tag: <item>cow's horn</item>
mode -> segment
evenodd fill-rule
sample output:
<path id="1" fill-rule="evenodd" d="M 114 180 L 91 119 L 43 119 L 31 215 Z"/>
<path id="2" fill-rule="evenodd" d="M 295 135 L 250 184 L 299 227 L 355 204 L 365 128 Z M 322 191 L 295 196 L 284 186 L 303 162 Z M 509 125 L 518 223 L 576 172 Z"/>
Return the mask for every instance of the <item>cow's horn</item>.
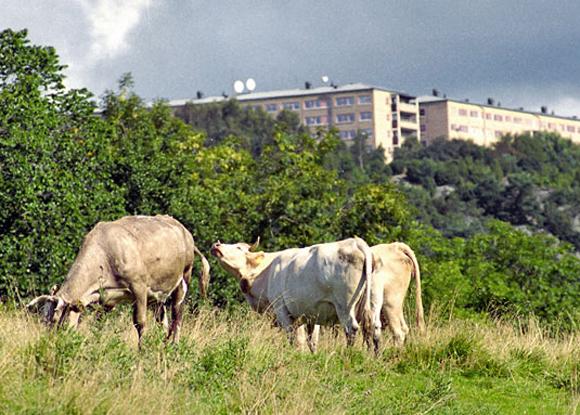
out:
<path id="1" fill-rule="evenodd" d="M 260 242 L 260 238 L 258 235 L 257 239 L 254 244 L 250 247 L 250 251 L 252 251 L 258 248 Z"/>

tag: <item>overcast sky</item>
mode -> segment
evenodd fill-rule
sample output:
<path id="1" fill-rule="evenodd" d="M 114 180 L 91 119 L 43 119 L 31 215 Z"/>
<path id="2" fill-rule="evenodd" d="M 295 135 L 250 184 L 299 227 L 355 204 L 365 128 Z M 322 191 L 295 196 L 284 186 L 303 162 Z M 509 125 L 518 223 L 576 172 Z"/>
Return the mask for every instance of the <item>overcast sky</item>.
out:
<path id="1" fill-rule="evenodd" d="M 125 71 L 133 74 L 136 92 L 145 99 L 164 98 L 171 99 L 192 98 L 199 89 L 207 95 L 231 93 L 235 79 L 255 78 L 258 91 L 302 87 L 307 80 L 318 86 L 322 75 L 327 75 L 336 83 L 362 82 L 419 95 L 430 94 L 433 87 L 453 98 L 482 102 L 492 96 L 504 106 L 537 110 L 544 104 L 561 115 L 580 115 L 580 0 L 383 0 L 371 1 L 353 0 L 233 1 L 211 0 L 0 0 L 0 29 L 28 29 L 32 44 L 54 46 L 67 68 L 68 86 L 86 87 L 99 97 L 107 89 L 116 88 L 117 81 Z"/>

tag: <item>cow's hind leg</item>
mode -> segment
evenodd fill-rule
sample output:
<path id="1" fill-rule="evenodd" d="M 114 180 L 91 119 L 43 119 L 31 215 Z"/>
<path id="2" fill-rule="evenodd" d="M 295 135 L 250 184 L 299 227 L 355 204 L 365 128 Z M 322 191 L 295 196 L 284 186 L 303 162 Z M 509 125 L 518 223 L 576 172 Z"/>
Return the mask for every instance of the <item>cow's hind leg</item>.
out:
<path id="1" fill-rule="evenodd" d="M 406 326 L 406 324 L 404 320 L 402 307 L 398 306 L 399 305 L 386 304 L 384 308 L 386 313 L 387 318 L 389 323 L 389 327 L 391 331 L 395 345 L 401 347 L 404 343 L 406 334 L 403 329 L 403 325 Z"/>
<path id="2" fill-rule="evenodd" d="M 172 295 L 172 321 L 168 332 L 167 339 L 168 340 L 172 337 L 173 342 L 178 342 L 180 337 L 180 333 L 183 314 L 183 309 L 184 303 L 188 289 L 188 282 L 191 277 L 191 267 L 174 291 Z"/>
<path id="3" fill-rule="evenodd" d="M 351 307 L 351 310 L 348 310 L 344 307 L 335 305 L 337 315 L 340 322 L 344 329 L 347 341 L 347 346 L 351 347 L 354 343 L 358 332 L 360 327 L 355 315 L 355 306 Z"/>
<path id="4" fill-rule="evenodd" d="M 166 309 L 166 305 L 163 303 L 159 303 L 161 304 L 157 304 L 157 307 L 155 311 L 155 319 L 158 323 L 162 325 L 165 331 L 169 331 L 169 327 L 168 314 Z"/>
<path id="5" fill-rule="evenodd" d="M 381 314 L 383 306 L 384 296 L 382 287 L 376 287 L 373 291 L 371 295 L 371 304 L 372 326 L 373 333 L 372 334 L 374 349 L 375 354 L 378 355 L 380 348 L 381 337 L 382 329 Z M 367 344 L 368 346 L 368 339 Z"/>
<path id="6" fill-rule="evenodd" d="M 133 307 L 133 323 L 137 331 L 138 335 L 138 343 L 139 349 L 141 349 L 142 341 L 142 337 L 144 333 L 146 323 L 147 303 L 147 288 L 140 286 L 133 286 L 132 290 L 134 294 L 135 301 Z"/>
<path id="7" fill-rule="evenodd" d="M 318 342 L 319 340 L 320 326 L 316 324 L 308 324 L 307 327 L 308 337 L 307 341 L 311 352 L 314 353 L 317 351 Z"/>

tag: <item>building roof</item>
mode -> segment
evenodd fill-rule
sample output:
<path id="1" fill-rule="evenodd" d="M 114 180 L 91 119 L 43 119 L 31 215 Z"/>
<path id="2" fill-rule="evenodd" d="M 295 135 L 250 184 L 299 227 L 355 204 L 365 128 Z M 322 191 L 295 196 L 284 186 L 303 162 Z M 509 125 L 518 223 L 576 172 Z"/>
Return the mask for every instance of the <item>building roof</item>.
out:
<path id="1" fill-rule="evenodd" d="M 507 107 L 503 107 L 495 105 L 477 103 L 468 101 L 463 101 L 444 97 L 430 96 L 421 96 L 417 98 L 418 105 L 425 104 L 429 104 L 445 102 L 450 102 L 462 104 L 467 105 L 473 105 L 478 107 L 482 107 L 489 108 L 496 110 L 501 110 L 541 116 L 557 118 L 567 120 L 576 121 L 580 121 L 578 118 L 570 117 L 563 116 L 554 114 L 534 111 L 528 111 L 521 109 L 516 109 Z"/>
<path id="2" fill-rule="evenodd" d="M 234 98 L 241 102 L 246 101 L 263 100 L 285 98 L 289 98 L 318 95 L 339 93 L 344 92 L 352 92 L 370 90 L 374 89 L 394 93 L 405 96 L 414 97 L 404 92 L 395 91 L 362 83 L 352 83 L 343 85 L 314 87 L 307 89 L 299 89 L 301 88 L 283 90 L 235 94 L 229 97 L 219 96 L 215 96 L 198 99 L 189 99 L 173 100 L 169 101 L 169 106 L 181 106 L 187 103 L 200 104 L 204 104 L 217 102 L 221 102 L 229 98 Z"/>

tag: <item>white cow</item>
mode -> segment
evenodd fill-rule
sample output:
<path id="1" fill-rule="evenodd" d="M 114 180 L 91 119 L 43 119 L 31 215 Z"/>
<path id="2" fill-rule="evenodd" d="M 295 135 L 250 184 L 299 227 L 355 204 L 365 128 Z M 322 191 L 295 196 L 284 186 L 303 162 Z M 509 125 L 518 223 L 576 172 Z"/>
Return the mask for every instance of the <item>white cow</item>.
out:
<path id="1" fill-rule="evenodd" d="M 351 345 L 360 326 L 357 320 L 357 302 L 362 301 L 362 313 L 359 318 L 367 333 L 373 332 L 373 328 L 367 326 L 372 324 L 371 295 L 370 286 L 367 282 L 372 276 L 372 253 L 366 242 L 359 238 L 352 238 L 341 241 L 275 252 L 251 252 L 251 246 L 245 243 L 229 244 L 215 243 L 212 247 L 211 252 L 225 269 L 240 281 L 240 287 L 245 297 L 255 311 L 262 312 L 270 308 L 275 312 L 277 322 L 292 338 L 296 329 L 303 324 L 307 325 L 309 334 L 317 334 L 315 325 L 331 325 L 339 323 L 344 327 L 347 338 L 347 344 Z"/>
<path id="2" fill-rule="evenodd" d="M 388 326 L 393 336 L 394 341 L 397 346 L 402 346 L 409 331 L 404 317 L 403 306 L 412 276 L 415 280 L 416 323 L 420 332 L 424 332 L 425 326 L 421 290 L 421 284 L 419 264 L 413 251 L 408 245 L 398 242 L 387 244 L 381 244 L 370 247 L 373 254 L 373 267 L 371 307 L 374 311 L 372 328 L 374 328 L 373 339 L 375 352 L 378 352 L 380 341 L 380 332 L 375 328 Z M 309 338 L 309 344 L 311 348 L 316 349 L 318 341 L 318 333 L 315 326 L 313 334 Z M 369 332 L 363 335 L 367 341 L 371 337 Z"/>
<path id="3" fill-rule="evenodd" d="M 411 278 L 414 277 L 415 283 L 416 323 L 420 331 L 424 331 L 424 316 L 421 292 L 421 282 L 419 264 L 413 251 L 408 245 L 398 242 L 387 244 L 381 244 L 371 247 L 373 255 L 372 302 L 377 300 L 377 304 L 382 304 L 382 308 L 374 307 L 374 311 L 380 311 L 373 315 L 375 325 L 387 324 L 393 336 L 396 345 L 400 346 L 404 344 L 405 338 L 409 330 L 404 318 L 403 308 L 404 302 Z"/>

